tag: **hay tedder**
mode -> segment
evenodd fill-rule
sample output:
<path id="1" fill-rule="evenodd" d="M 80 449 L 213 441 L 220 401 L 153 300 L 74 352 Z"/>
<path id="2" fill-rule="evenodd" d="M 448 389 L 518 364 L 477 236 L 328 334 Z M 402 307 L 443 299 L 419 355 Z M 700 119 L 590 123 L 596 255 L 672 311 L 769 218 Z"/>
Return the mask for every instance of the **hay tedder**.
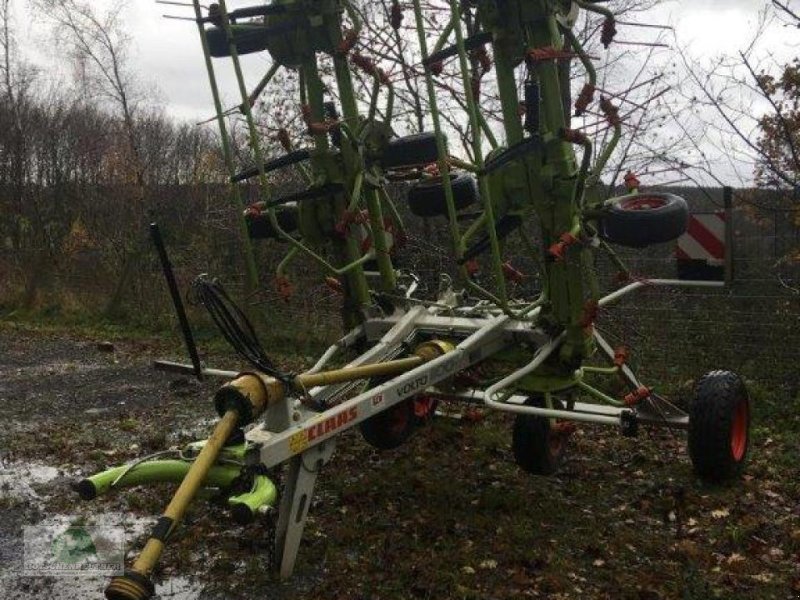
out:
<path id="1" fill-rule="evenodd" d="M 413 18 L 421 61 L 407 69 L 425 92 L 431 131 L 398 138 L 393 130 L 394 80 L 359 43 L 362 17 L 349 0 L 276 0 L 268 4 L 229 10 L 223 0 L 206 8 L 193 3 L 234 193 L 241 194 L 239 182 L 256 180 L 261 197 L 244 212 L 247 234 L 287 248 L 275 277 L 282 292 L 289 291 L 288 270 L 301 260 L 317 264 L 341 294 L 345 335 L 302 374 L 285 373 L 268 358 L 248 320 L 213 279 L 198 278 L 193 290 L 236 351 L 253 366 L 242 374 L 202 368 L 192 350 L 194 366 L 172 366 L 228 379 L 214 397 L 220 420 L 211 436 L 169 457 L 151 457 L 86 478 L 76 488 L 87 499 L 121 487 L 168 481 L 181 484 L 134 564 L 105 589 L 109 600 L 141 600 L 155 593 L 150 577 L 169 539 L 196 495 L 205 488 L 223 493 L 236 521 L 247 523 L 276 508 L 275 567 L 283 578 L 291 576 L 317 477 L 332 455 L 338 433 L 357 426 L 368 443 L 385 450 L 400 446 L 434 412 L 439 399 L 471 403 L 514 414 L 511 450 L 521 469 L 547 475 L 557 469 L 575 422 L 613 425 L 632 437 L 641 424 L 688 430 L 689 453 L 697 475 L 711 482 L 733 478 L 741 471 L 747 455 L 750 406 L 742 380 L 730 371 L 714 371 L 699 379 L 688 415 L 642 383 L 626 363 L 626 351 L 613 348 L 593 326 L 600 309 L 645 286 L 721 286 L 717 283 L 633 278 L 612 246 L 641 247 L 673 241 L 687 229 L 688 209 L 685 200 L 671 194 L 640 192 L 632 177 L 626 194 L 608 199 L 600 177 L 622 135 L 623 120 L 611 97 L 596 97 L 596 68 L 571 28 L 582 9 L 601 15 L 602 44 L 611 45 L 616 31 L 614 15 L 602 3 L 585 0 L 450 0 L 438 40 L 430 38 L 422 1 L 391 2 L 391 26 L 398 28 L 404 16 Z M 397 201 L 385 186 L 394 179 L 409 181 L 408 212 L 447 224 L 458 277 L 443 275 L 437 296 L 423 295 L 416 274 L 395 268 L 394 255 L 407 233 Z M 304 142 L 295 147 L 287 135 L 279 136 L 284 153 L 267 158 L 252 107 L 281 68 L 298 73 Z M 437 79 L 446 64 L 458 72 L 472 160 L 451 156 L 437 100 Z M 511 246 L 539 262 L 540 290 L 534 297 L 519 297 L 519 272 L 504 258 Z M 253 166 L 240 172 L 235 163 L 226 120 L 234 111 L 247 125 Z M 607 144 L 595 150 L 589 135 L 570 127 L 570 114 L 596 107 L 608 126 Z M 233 111 L 224 109 L 215 74 L 216 59 L 231 60 L 242 101 Z M 252 92 L 245 86 L 240 55 L 269 52 L 273 65 Z M 624 276 L 616 290 L 602 296 L 594 267 L 596 253 L 606 253 Z M 491 125 L 481 106 L 480 78 L 491 70 L 504 131 Z M 307 189 L 282 196 L 271 186 L 274 172 L 293 165 L 307 177 Z M 571 85 L 564 61 L 583 66 L 587 80 L 573 107 L 566 90 Z M 371 82 L 371 94 L 356 95 L 353 70 Z M 605 380 L 624 383 L 628 390 L 616 397 L 602 390 Z M 284 465 L 280 492 L 272 474 Z"/>

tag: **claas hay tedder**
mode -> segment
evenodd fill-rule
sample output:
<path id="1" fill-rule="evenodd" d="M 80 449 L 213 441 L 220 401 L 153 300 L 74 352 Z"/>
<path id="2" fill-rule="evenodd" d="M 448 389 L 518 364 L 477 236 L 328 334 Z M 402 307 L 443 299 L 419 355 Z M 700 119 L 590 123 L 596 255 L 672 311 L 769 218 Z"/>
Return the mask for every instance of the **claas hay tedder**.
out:
<path id="1" fill-rule="evenodd" d="M 143 600 L 155 593 L 150 575 L 197 492 L 208 488 L 223 491 L 235 521 L 247 524 L 269 507 L 276 509 L 275 566 L 281 577 L 291 576 L 317 477 L 332 456 L 338 434 L 357 426 L 368 443 L 385 450 L 400 446 L 435 410 L 437 398 L 470 403 L 516 415 L 511 436 L 515 461 L 527 473 L 548 474 L 557 470 L 575 422 L 610 425 L 633 437 L 640 425 L 688 430 L 689 453 L 697 475 L 712 482 L 732 478 L 740 472 L 747 456 L 750 407 L 744 383 L 734 372 L 714 371 L 699 379 L 688 415 L 641 382 L 626 362 L 626 351 L 614 348 L 593 326 L 600 310 L 642 287 L 721 285 L 711 282 L 633 278 L 613 246 L 642 247 L 673 241 L 687 230 L 688 203 L 673 194 L 640 191 L 632 176 L 625 194 L 609 198 L 600 178 L 623 133 L 623 119 L 611 96 L 598 95 L 596 67 L 571 28 L 582 10 L 600 16 L 602 44 L 612 44 L 618 22 L 604 3 L 576 0 L 441 0 L 446 20 L 437 39 L 431 38 L 422 1 L 392 2 L 391 27 L 410 17 L 420 61 L 409 70 L 425 96 L 430 130 L 399 138 L 392 127 L 395 96 L 392 78 L 359 42 L 363 22 L 353 0 L 285 0 L 230 10 L 223 0 L 206 8 L 194 0 L 193 7 L 234 194 L 244 182 L 258 186 L 259 200 L 245 210 L 243 222 L 249 236 L 287 249 L 275 275 L 279 288 L 288 294 L 290 268 L 301 261 L 315 264 L 341 292 L 345 335 L 302 374 L 284 372 L 267 356 L 247 318 L 214 279 L 198 277 L 192 289 L 233 347 L 253 368 L 242 373 L 203 369 L 192 352 L 196 373 L 228 378 L 213 400 L 220 419 L 209 439 L 189 445 L 171 458 L 156 455 L 81 480 L 76 489 L 87 499 L 124 487 L 171 480 L 180 485 L 132 566 L 111 581 L 105 593 L 110 600 Z M 446 224 L 457 273 L 443 274 L 437 296 L 423 295 L 418 276 L 395 265 L 396 250 L 407 235 L 407 212 Z M 281 135 L 282 154 L 268 158 L 252 108 L 280 70 L 292 70 L 299 80 L 303 135 L 298 145 Z M 457 73 L 471 160 L 451 154 L 436 84 L 445 64 Z M 539 293 L 520 298 L 517 271 L 504 257 L 512 245 L 539 263 Z M 253 165 L 239 171 L 230 145 L 228 117 L 234 114 L 246 122 Z M 601 149 L 582 130 L 570 128 L 570 116 L 593 107 L 604 120 L 609 132 Z M 215 70 L 223 59 L 232 65 L 242 102 L 233 110 L 224 109 Z M 252 92 L 246 87 L 240 56 L 267 52 L 272 65 Z M 615 290 L 603 296 L 594 264 L 596 254 L 607 254 L 623 276 Z M 305 190 L 281 196 L 272 184 L 276 172 L 292 167 L 308 178 Z M 479 82 L 491 70 L 502 131 L 484 115 Z M 570 72 L 561 68 L 566 61 L 581 67 L 586 79 L 574 105 L 569 101 Z M 406 197 L 398 201 L 386 188 L 393 179 L 411 180 Z M 622 380 L 629 390 L 617 398 L 601 390 L 604 379 Z M 358 95 L 353 71 L 369 82 L 368 93 Z M 285 466 L 281 491 L 270 473 Z"/>

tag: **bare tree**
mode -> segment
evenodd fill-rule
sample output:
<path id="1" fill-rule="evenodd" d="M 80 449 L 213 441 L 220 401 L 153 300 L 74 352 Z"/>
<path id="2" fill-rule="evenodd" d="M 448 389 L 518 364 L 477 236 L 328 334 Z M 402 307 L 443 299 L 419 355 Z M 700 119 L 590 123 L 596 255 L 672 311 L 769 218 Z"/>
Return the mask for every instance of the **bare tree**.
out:
<path id="1" fill-rule="evenodd" d="M 132 71 L 128 62 L 130 39 L 123 26 L 123 11 L 126 5 L 125 0 L 115 0 L 105 13 L 100 13 L 87 2 L 80 0 L 35 0 L 35 6 L 53 22 L 62 40 L 71 50 L 76 69 L 87 96 L 105 99 L 121 120 L 125 143 L 125 159 L 131 170 L 133 195 L 130 209 L 135 223 L 143 224 L 147 214 L 145 170 L 136 123 L 136 115 L 141 108 Z M 124 240 L 120 251 L 122 262 L 116 289 L 107 306 L 107 314 L 119 313 L 125 292 L 129 286 L 143 250 L 139 234 L 141 227 L 133 226 L 133 235 Z"/>
<path id="2" fill-rule="evenodd" d="M 791 85 L 791 64 L 782 64 L 774 58 L 774 36 L 782 26 L 797 27 L 800 23 L 789 1 L 779 2 L 764 0 L 757 25 L 751 38 L 742 42 L 743 46 L 736 54 L 719 56 L 710 61 L 702 61 L 684 48 L 678 48 L 684 78 L 682 89 L 689 111 L 684 111 L 672 121 L 694 148 L 692 166 L 705 179 L 725 184 L 724 177 L 736 177 L 744 187 L 757 177 L 767 187 L 796 190 L 800 182 L 798 170 L 798 142 L 791 126 L 792 108 L 780 78 L 787 75 L 786 83 Z M 770 143 L 765 143 L 764 134 L 769 133 Z M 786 153 L 775 152 L 781 147 Z M 720 178 L 720 171 L 728 174 Z"/>
<path id="3" fill-rule="evenodd" d="M 681 88 L 685 101 L 683 109 L 676 112 L 670 125 L 692 146 L 682 159 L 689 165 L 691 176 L 705 182 L 712 181 L 722 186 L 733 184 L 745 188 L 762 188 L 738 196 L 742 209 L 753 222 L 773 222 L 776 241 L 780 230 L 785 230 L 787 239 L 800 227 L 800 131 L 800 63 L 791 51 L 791 39 L 800 24 L 797 0 L 763 0 L 760 5 L 756 27 L 738 50 L 709 60 L 692 55 L 689 49 L 680 47 L 678 52 L 683 78 Z M 800 257 L 796 244 L 780 248 L 776 242 L 772 250 L 774 259 L 773 274 L 780 285 L 795 293 L 800 293 L 795 279 Z M 786 40 L 784 48 L 778 43 L 782 37 Z"/>
<path id="4" fill-rule="evenodd" d="M 624 163 L 633 163 L 635 169 L 646 170 L 656 164 L 666 142 L 644 134 L 667 119 L 669 115 L 664 94 L 668 87 L 657 54 L 666 52 L 664 40 L 666 29 L 639 27 L 649 11 L 662 0 L 621 0 L 614 5 L 620 42 L 607 53 L 600 42 L 604 21 L 601 15 L 582 11 L 573 28 L 574 34 L 589 55 L 602 56 L 595 64 L 602 93 L 621 105 L 627 145 L 617 149 L 606 170 L 607 179 L 617 180 Z M 429 126 L 429 109 L 426 95 L 420 87 L 423 73 L 415 29 L 416 23 L 408 4 L 392 0 L 365 0 L 357 5 L 363 24 L 358 49 L 376 61 L 390 76 L 396 94 L 394 126 L 400 135 L 424 129 Z M 458 142 L 450 151 L 472 158 L 471 132 L 465 115 L 466 97 L 458 61 L 452 58 L 438 67 L 435 78 L 440 114 L 448 131 Z M 494 75 L 493 60 L 487 48 L 478 48 L 469 52 L 470 86 L 497 141 L 502 144 L 502 116 Z M 448 0 L 425 0 L 422 4 L 429 49 L 433 48 L 447 28 L 450 11 Z M 585 111 L 575 126 L 584 129 L 600 149 L 611 134 L 604 116 L 597 110 Z M 568 83 L 563 89 L 565 105 L 572 105 L 571 99 L 578 96 L 585 82 L 585 70 L 575 61 L 564 60 L 561 65 Z M 477 33 L 479 28 L 471 10 L 464 10 L 462 26 L 467 37 Z M 518 77 L 520 85 L 525 76 L 524 69 L 520 67 Z M 452 33 L 445 45 L 455 43 Z M 670 169 L 670 165 L 660 164 L 661 170 Z"/>
<path id="5" fill-rule="evenodd" d="M 123 12 L 126 6 L 126 0 L 116 0 L 105 13 L 101 14 L 91 7 L 90 3 L 79 0 L 35 0 L 41 10 L 58 25 L 63 41 L 70 45 L 79 75 L 87 93 L 107 99 L 119 113 L 123 123 L 140 200 L 144 202 L 144 189 L 145 177 L 135 124 L 135 116 L 140 107 L 140 100 L 136 93 L 135 80 L 128 61 L 128 54 L 131 41 L 123 26 Z"/>

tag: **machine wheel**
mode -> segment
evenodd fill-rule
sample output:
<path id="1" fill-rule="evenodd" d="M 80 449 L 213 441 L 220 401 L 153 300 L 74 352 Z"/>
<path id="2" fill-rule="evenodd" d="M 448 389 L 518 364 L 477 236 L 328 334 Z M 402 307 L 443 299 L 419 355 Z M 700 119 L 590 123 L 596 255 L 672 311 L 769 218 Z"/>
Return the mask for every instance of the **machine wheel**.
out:
<path id="1" fill-rule="evenodd" d="M 264 25 L 237 25 L 231 26 L 238 54 L 243 55 L 266 50 L 270 37 Z M 221 27 L 213 27 L 206 30 L 209 47 L 209 51 L 212 57 L 230 57 L 230 47 L 226 32 Z"/>
<path id="2" fill-rule="evenodd" d="M 417 423 L 415 415 L 413 398 L 409 398 L 384 411 L 377 414 L 362 422 L 359 426 L 363 439 L 372 446 L 381 450 L 389 450 L 399 447 L 409 439 L 415 430 Z"/>
<path id="3" fill-rule="evenodd" d="M 741 472 L 746 461 L 749 445 L 750 407 L 749 396 L 743 381 L 737 374 L 729 371 L 712 371 L 701 378 L 695 386 L 694 397 L 689 411 L 690 415 L 688 437 L 688 449 L 696 473 L 704 480 L 711 482 L 720 482 L 737 477 Z"/>
<path id="4" fill-rule="evenodd" d="M 424 217 L 447 216 L 447 208 L 444 183 L 441 176 L 415 184 L 409 191 L 408 196 L 409 209 L 415 216 Z M 456 210 L 460 210 L 474 204 L 479 198 L 479 192 L 477 182 L 472 176 L 465 174 L 449 174 L 453 193 L 454 203 Z"/>
<path id="5" fill-rule="evenodd" d="M 437 402 L 435 398 L 423 394 L 419 394 L 401 402 L 393 407 L 366 420 L 360 424 L 361 434 L 365 441 L 374 447 L 383 450 L 389 450 L 398 447 L 407 441 L 416 429 L 429 421 L 435 413 Z"/>
<path id="6" fill-rule="evenodd" d="M 516 463 L 525 472 L 537 475 L 550 475 L 556 472 L 560 466 L 566 453 L 566 448 L 568 436 L 565 432 L 554 429 L 550 419 L 542 417 L 521 414 L 516 416 L 512 432 L 512 449 Z M 541 407 L 545 406 L 544 399 L 540 397 L 532 397 L 525 405 Z"/>
<path id="7" fill-rule="evenodd" d="M 433 132 L 425 132 L 389 140 L 381 158 L 381 164 L 384 169 L 394 169 L 419 165 L 424 165 L 434 162 L 438 159 L 438 150 L 436 136 Z"/>
<path id="8" fill-rule="evenodd" d="M 274 229 L 267 213 L 248 210 L 245 214 L 245 218 L 249 235 L 251 239 L 280 239 L 276 230 Z M 276 216 L 278 223 L 284 231 L 291 234 L 298 230 L 298 212 L 296 206 L 287 206 L 276 208 Z"/>
<path id="9" fill-rule="evenodd" d="M 606 212 L 599 220 L 601 238 L 609 242 L 630 247 L 639 248 L 675 240 L 687 231 L 689 212 L 686 200 L 676 195 L 664 193 L 646 193 L 623 197 L 609 206 Z"/>

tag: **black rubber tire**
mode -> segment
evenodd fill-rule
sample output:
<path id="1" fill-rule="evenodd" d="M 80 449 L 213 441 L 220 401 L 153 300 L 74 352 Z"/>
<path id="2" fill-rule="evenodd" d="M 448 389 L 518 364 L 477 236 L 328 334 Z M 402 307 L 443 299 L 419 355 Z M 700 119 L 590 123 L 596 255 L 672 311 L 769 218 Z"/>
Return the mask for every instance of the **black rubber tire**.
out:
<path id="1" fill-rule="evenodd" d="M 428 164 L 438 160 L 438 150 L 436 136 L 433 132 L 422 132 L 422 133 L 401 137 L 390 140 L 381 157 L 381 166 L 385 169 L 394 169 Z"/>
<path id="2" fill-rule="evenodd" d="M 673 194 L 663 193 L 643 193 L 625 197 L 610 205 L 603 216 L 599 218 L 599 226 L 600 235 L 605 241 L 624 246 L 638 248 L 673 241 L 686 232 L 688 226 L 689 212 L 687 203 L 684 199 Z"/>
<path id="3" fill-rule="evenodd" d="M 269 32 L 264 25 L 234 25 L 232 29 L 238 55 L 243 55 L 266 50 L 269 42 Z M 210 55 L 217 58 L 230 56 L 230 49 L 226 32 L 221 27 L 214 27 L 206 30 Z"/>
<path id="4" fill-rule="evenodd" d="M 515 461 L 522 470 L 528 473 L 538 475 L 553 475 L 561 465 L 566 454 L 567 437 L 552 431 L 550 419 L 531 415 L 517 415 L 512 429 L 512 450 Z M 544 399 L 537 396 L 529 399 L 525 404 L 531 406 L 545 406 Z"/>
<path id="5" fill-rule="evenodd" d="M 411 187 L 408 193 L 408 202 L 410 211 L 416 216 L 423 217 L 446 216 L 447 212 L 445 189 L 442 178 L 439 177 L 420 182 Z M 454 202 L 456 210 L 467 208 L 479 200 L 480 195 L 477 182 L 470 174 L 450 174 Z"/>
<path id="6" fill-rule="evenodd" d="M 249 237 L 252 239 L 281 239 L 272 225 L 267 212 L 257 214 L 246 214 L 245 218 L 248 230 Z M 299 225 L 299 221 L 298 212 L 296 207 L 279 207 L 275 209 L 278 223 L 284 231 L 291 234 L 297 232 Z"/>
<path id="7" fill-rule="evenodd" d="M 750 400 L 744 383 L 738 375 L 731 371 L 711 371 L 702 377 L 695 385 L 694 395 L 689 411 L 688 449 L 695 472 L 704 481 L 718 483 L 738 477 L 744 468 L 749 448 Z"/>
<path id="8" fill-rule="evenodd" d="M 415 415 L 413 398 L 409 398 L 400 402 L 394 406 L 367 419 L 359 424 L 359 429 L 364 440 L 373 447 L 382 450 L 389 450 L 397 448 L 407 441 L 416 429 L 418 421 Z"/>

